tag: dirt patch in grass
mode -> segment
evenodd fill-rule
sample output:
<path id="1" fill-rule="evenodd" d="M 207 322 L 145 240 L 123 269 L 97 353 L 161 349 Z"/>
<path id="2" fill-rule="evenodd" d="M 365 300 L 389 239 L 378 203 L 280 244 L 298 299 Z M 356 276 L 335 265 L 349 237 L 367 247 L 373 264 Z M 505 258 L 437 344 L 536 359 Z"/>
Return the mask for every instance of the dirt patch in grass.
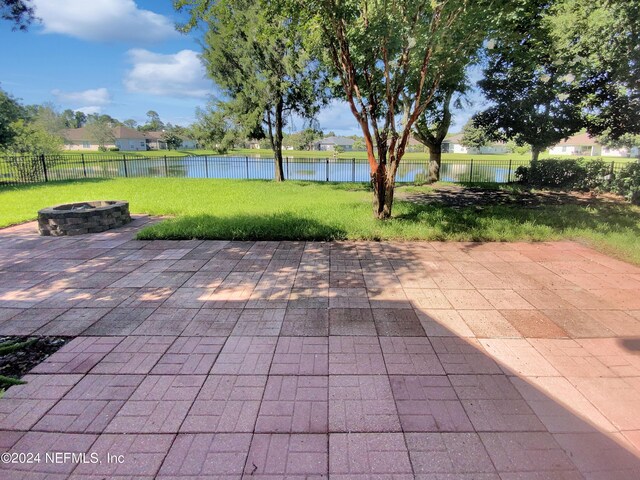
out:
<path id="1" fill-rule="evenodd" d="M 453 185 L 435 186 L 432 190 L 424 192 L 399 192 L 396 198 L 422 205 L 440 205 L 455 208 L 490 206 L 499 205 L 507 205 L 528 208 L 550 205 L 577 205 L 586 206 L 607 203 L 626 203 L 625 198 L 608 193 L 582 192 L 521 190 L 516 188 L 494 188 L 472 187 Z"/>

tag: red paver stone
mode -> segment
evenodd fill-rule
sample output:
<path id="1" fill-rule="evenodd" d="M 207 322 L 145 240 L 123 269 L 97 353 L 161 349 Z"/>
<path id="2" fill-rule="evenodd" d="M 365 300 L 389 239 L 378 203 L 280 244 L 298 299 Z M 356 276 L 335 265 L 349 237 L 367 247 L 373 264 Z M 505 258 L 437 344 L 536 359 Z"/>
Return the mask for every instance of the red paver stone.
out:
<path id="1" fill-rule="evenodd" d="M 163 304 L 172 294 L 176 289 L 165 287 L 157 287 L 153 288 L 149 287 L 150 288 L 142 288 L 136 289 L 132 295 L 119 306 L 122 307 L 133 307 L 156 308 Z"/>
<path id="2" fill-rule="evenodd" d="M 376 330 L 371 309 L 341 308 L 329 309 L 329 325 L 330 335 L 376 335 Z"/>
<path id="3" fill-rule="evenodd" d="M 155 308 L 133 307 L 124 307 L 120 308 L 115 308 L 87 329 L 84 333 L 86 335 L 129 335 L 145 320 L 154 312 Z"/>
<path id="4" fill-rule="evenodd" d="M 53 406 L 32 429 L 36 431 L 64 432 L 75 433 L 101 433 L 124 404 L 124 400 L 67 400 L 63 399 Z"/>
<path id="5" fill-rule="evenodd" d="M 251 443 L 251 434 L 245 433 L 218 433 L 216 434 L 178 434 L 164 462 L 157 478 L 161 480 L 170 480 L 186 478 L 191 479 L 220 479 L 225 478 L 230 479 L 241 478 Z"/>
<path id="6" fill-rule="evenodd" d="M 329 308 L 362 308 L 366 309 L 370 307 L 366 289 L 364 286 L 357 288 L 329 288 Z"/>
<path id="7" fill-rule="evenodd" d="M 567 332 L 570 337 L 575 338 L 612 337 L 616 336 L 613 331 L 596 321 L 585 312 L 571 308 L 568 309 L 542 310 L 542 313 Z"/>
<path id="8" fill-rule="evenodd" d="M 386 369 L 380 345 L 377 337 L 361 336 L 331 336 L 329 339 L 329 373 L 332 375 L 354 374 L 371 375 L 382 375 L 386 374 Z"/>
<path id="9" fill-rule="evenodd" d="M 445 372 L 432 347 L 427 337 L 380 337 L 380 342 L 388 374 L 430 375 L 443 375 Z"/>
<path id="10" fill-rule="evenodd" d="M 532 338 L 556 338 L 569 337 L 566 332 L 542 313 L 536 310 L 501 310 L 500 312 L 514 328 L 518 330 L 523 337 Z"/>
<path id="11" fill-rule="evenodd" d="M 131 434 L 127 435 L 111 434 L 102 434 L 91 447 L 91 452 L 96 454 L 101 461 L 97 464 L 80 464 L 74 471 L 74 475 L 89 475 L 95 478 L 128 478 L 153 477 L 158 471 L 173 442 L 174 435 L 164 434 Z M 107 455 L 117 456 L 122 455 L 123 459 L 122 463 L 112 462 L 107 462 Z"/>
<path id="12" fill-rule="evenodd" d="M 329 470 L 331 479 L 347 480 L 368 479 L 375 478 L 380 479 L 384 478 L 396 480 L 413 480 L 413 472 L 404 438 L 401 433 L 332 433 L 329 440 Z"/>
<path id="13" fill-rule="evenodd" d="M 201 375 L 148 375 L 110 423 L 106 429 L 107 433 L 177 433 L 185 417 L 206 378 Z"/>
<path id="14" fill-rule="evenodd" d="M 122 337 L 77 337 L 65 345 L 51 356 L 31 370 L 32 373 L 86 373 L 90 370 L 108 353 L 121 342 Z"/>
<path id="15" fill-rule="evenodd" d="M 555 434 L 554 438 L 569 456 L 573 462 L 585 478 L 621 480 L 634 479 L 640 475 L 640 460 L 637 455 L 624 446 L 622 439 L 615 435 L 605 435 L 599 432 L 591 432 L 589 433 L 575 433 Z"/>
<path id="16" fill-rule="evenodd" d="M 0 471 L 4 479 L 5 472 L 9 478 L 22 478 L 26 479 L 35 478 L 65 478 L 53 476 L 49 477 L 43 474 L 69 474 L 77 465 L 78 460 L 74 461 L 70 456 L 65 459 L 64 454 L 86 454 L 87 461 L 90 457 L 91 446 L 96 440 L 97 436 L 88 434 L 52 433 L 46 432 L 26 432 L 12 448 L 12 452 L 21 453 L 40 454 L 40 462 L 28 463 L 13 463 L 9 465 L 3 465 Z M 46 461 L 46 453 L 51 455 L 50 460 Z M 9 472 L 13 472 L 13 477 L 9 477 Z"/>
<path id="17" fill-rule="evenodd" d="M 237 337 L 233 336 L 228 338 L 211 371 L 212 374 L 253 375 L 265 375 L 269 373 L 270 368 L 277 341 L 276 337 Z"/>
<path id="18" fill-rule="evenodd" d="M 255 431 L 262 433 L 327 433 L 328 411 L 328 376 L 270 376 L 265 390 L 256 424 Z"/>
<path id="19" fill-rule="evenodd" d="M 157 309 L 131 333 L 134 335 L 169 335 L 176 336 L 180 335 L 195 316 L 198 310 L 193 308 L 165 308 L 164 306 Z"/>
<path id="20" fill-rule="evenodd" d="M 324 336 L 328 335 L 328 312 L 326 308 L 299 308 L 287 309 L 281 331 L 281 335 L 286 336 Z"/>
<path id="21" fill-rule="evenodd" d="M 459 313 L 467 324 L 477 337 L 482 338 L 516 338 L 521 337 L 520 333 L 496 310 L 461 310 Z"/>
<path id="22" fill-rule="evenodd" d="M 255 423 L 266 383 L 266 376 L 232 375 L 210 375 L 206 380 L 186 418 L 181 428 L 181 432 L 206 432 L 210 433 L 223 432 L 253 432 Z"/>
<path id="23" fill-rule="evenodd" d="M 529 473 L 538 476 L 545 472 L 549 478 L 581 478 L 576 468 L 567 455 L 548 432 L 516 432 L 512 433 L 506 432 L 495 433 L 483 432 L 480 436 L 499 474 L 512 473 L 524 474 Z"/>
<path id="24" fill-rule="evenodd" d="M 384 376 L 364 375 L 341 375 L 329 377 L 329 428 L 331 432 L 388 432 L 401 431 L 400 424 L 388 377 Z"/>
<path id="25" fill-rule="evenodd" d="M 499 365 L 487 355 L 480 343 L 475 339 L 452 337 L 435 337 L 430 339 L 432 345 L 444 369 L 447 374 L 499 374 L 503 373 Z"/>
<path id="26" fill-rule="evenodd" d="M 505 375 L 451 375 L 449 378 L 469 417 L 476 431 L 538 431 L 545 430 L 544 426 Z"/>
<path id="27" fill-rule="evenodd" d="M 456 310 L 450 309 L 418 309 L 416 313 L 427 336 L 431 338 L 436 337 L 474 337 L 475 335 Z"/>
<path id="28" fill-rule="evenodd" d="M 153 374 L 178 374 L 182 375 L 203 374 L 208 374 L 212 367 L 224 343 L 225 339 L 220 337 L 179 337 L 159 360 L 151 372 Z"/>
<path id="29" fill-rule="evenodd" d="M 426 336 L 418 318 L 413 310 L 391 309 L 385 309 L 381 308 L 373 310 L 373 315 L 374 321 L 378 335 L 383 336 Z"/>
<path id="30" fill-rule="evenodd" d="M 40 335 L 77 336 L 107 314 L 112 309 L 106 308 L 72 308 L 56 318 L 35 332 Z"/>
<path id="31" fill-rule="evenodd" d="M 304 479 L 308 480 L 326 478 L 328 474 L 328 442 L 327 435 L 319 434 L 255 434 L 252 439 L 248 457 L 244 471 L 245 478 L 266 479 Z"/>
<path id="32" fill-rule="evenodd" d="M 0 401 L 0 429 L 5 430 L 28 430 L 34 425 L 56 404 L 57 400 L 53 399 L 47 399 L 35 400 L 11 398 L 2 398 Z"/>
<path id="33" fill-rule="evenodd" d="M 131 336 L 126 338 L 97 364 L 90 373 L 135 374 L 148 374 L 173 342 L 176 338 L 167 336 Z"/>
<path id="34" fill-rule="evenodd" d="M 321 337 L 280 337 L 277 344 L 270 371 L 270 375 L 328 375 L 329 371 L 328 348 L 328 339 Z"/>
<path id="35" fill-rule="evenodd" d="M 278 336 L 284 319 L 285 313 L 285 309 L 245 309 L 241 314 L 231 334 L 238 336 Z"/>
<path id="36" fill-rule="evenodd" d="M 187 326 L 181 334 L 187 336 L 220 336 L 225 337 L 230 335 L 234 328 L 239 318 L 242 311 L 241 309 L 202 309 L 196 314 L 191 322 Z"/>
<path id="37" fill-rule="evenodd" d="M 127 400 L 133 393 L 144 379 L 144 375 L 99 375 L 89 374 L 81 378 L 65 396 L 63 400 Z"/>
<path id="38" fill-rule="evenodd" d="M 443 376 L 391 376 L 390 381 L 403 431 L 408 432 L 434 432 L 457 431 L 473 431 L 473 428 L 458 398 L 447 377 Z"/>
<path id="39" fill-rule="evenodd" d="M 439 479 L 484 480 L 498 480 L 499 478 L 491 461 L 478 435 L 474 433 L 406 433 L 405 437 L 416 479 L 422 480 Z"/>

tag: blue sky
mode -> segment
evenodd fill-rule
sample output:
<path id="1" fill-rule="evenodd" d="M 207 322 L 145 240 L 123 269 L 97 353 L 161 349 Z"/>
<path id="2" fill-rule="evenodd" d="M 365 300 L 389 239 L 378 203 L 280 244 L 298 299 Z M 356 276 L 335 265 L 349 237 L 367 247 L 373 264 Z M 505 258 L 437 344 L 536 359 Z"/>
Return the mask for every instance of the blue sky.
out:
<path id="1" fill-rule="evenodd" d="M 165 122 L 186 125 L 194 121 L 196 107 L 205 105 L 214 88 L 199 60 L 198 32 L 186 35 L 175 32 L 174 23 L 181 20 L 173 9 L 171 0 L 32 0 L 41 23 L 32 25 L 27 32 L 12 31 L 10 23 L 0 22 L 0 43 L 4 46 L 4 61 L 0 63 L 0 87 L 28 104 L 52 102 L 60 108 L 106 113 L 121 120 L 131 118 L 143 124 L 148 110 L 156 110 Z M 361 133 L 347 106 L 339 102 L 335 102 L 318 116 L 323 130 L 348 135 Z M 457 131 L 472 112 L 470 110 L 456 114 L 452 131 Z M 301 128 L 301 122 L 295 121 L 287 130 Z"/>

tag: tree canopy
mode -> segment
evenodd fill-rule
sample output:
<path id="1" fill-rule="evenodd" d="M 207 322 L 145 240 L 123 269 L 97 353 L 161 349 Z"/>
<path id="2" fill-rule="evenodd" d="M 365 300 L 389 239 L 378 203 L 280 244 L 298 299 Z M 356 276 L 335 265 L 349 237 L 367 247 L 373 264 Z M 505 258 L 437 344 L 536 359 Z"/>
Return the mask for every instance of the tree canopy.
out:
<path id="1" fill-rule="evenodd" d="M 234 123 L 243 130 L 246 137 L 258 139 L 268 137 L 276 159 L 276 180 L 283 180 L 282 153 L 283 129 L 292 113 L 304 118 L 312 118 L 324 102 L 323 82 L 324 78 L 319 64 L 312 59 L 302 44 L 303 32 L 296 15 L 282 15 L 259 0 L 221 0 L 216 2 L 181 0 L 174 3 L 178 10 L 187 10 L 190 14 L 190 21 L 183 27 L 189 30 L 199 22 L 206 24 L 207 28 L 204 38 L 204 51 L 202 57 L 209 75 L 213 79 L 221 94 L 216 107 L 224 112 L 221 117 L 234 117 Z"/>

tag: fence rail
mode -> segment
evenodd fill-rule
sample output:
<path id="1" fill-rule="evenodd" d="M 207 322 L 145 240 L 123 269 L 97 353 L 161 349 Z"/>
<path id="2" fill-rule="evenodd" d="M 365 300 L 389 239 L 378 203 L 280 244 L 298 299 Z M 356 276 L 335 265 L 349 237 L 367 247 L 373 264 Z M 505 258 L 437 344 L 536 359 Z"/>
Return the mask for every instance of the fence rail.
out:
<path id="1" fill-rule="evenodd" d="M 237 179 L 273 179 L 275 171 L 273 158 L 204 155 L 200 156 L 164 156 L 156 157 L 117 155 L 110 156 L 84 154 L 72 155 L 13 157 L 0 157 L 0 185 L 12 185 L 91 178 L 142 177 L 171 177 Z M 288 158 L 284 160 L 285 179 L 330 182 L 368 182 L 370 178 L 368 162 L 364 159 L 316 158 Z M 530 163 L 522 160 L 495 160 L 471 158 L 463 160 L 443 160 L 440 175 L 441 180 L 455 182 L 484 183 L 488 182 L 509 183 L 516 180 L 515 172 L 518 166 Z M 421 183 L 428 178 L 428 160 L 420 161 L 401 161 L 396 180 L 400 183 Z M 611 174 L 620 171 L 625 164 L 621 162 L 610 162 Z"/>

